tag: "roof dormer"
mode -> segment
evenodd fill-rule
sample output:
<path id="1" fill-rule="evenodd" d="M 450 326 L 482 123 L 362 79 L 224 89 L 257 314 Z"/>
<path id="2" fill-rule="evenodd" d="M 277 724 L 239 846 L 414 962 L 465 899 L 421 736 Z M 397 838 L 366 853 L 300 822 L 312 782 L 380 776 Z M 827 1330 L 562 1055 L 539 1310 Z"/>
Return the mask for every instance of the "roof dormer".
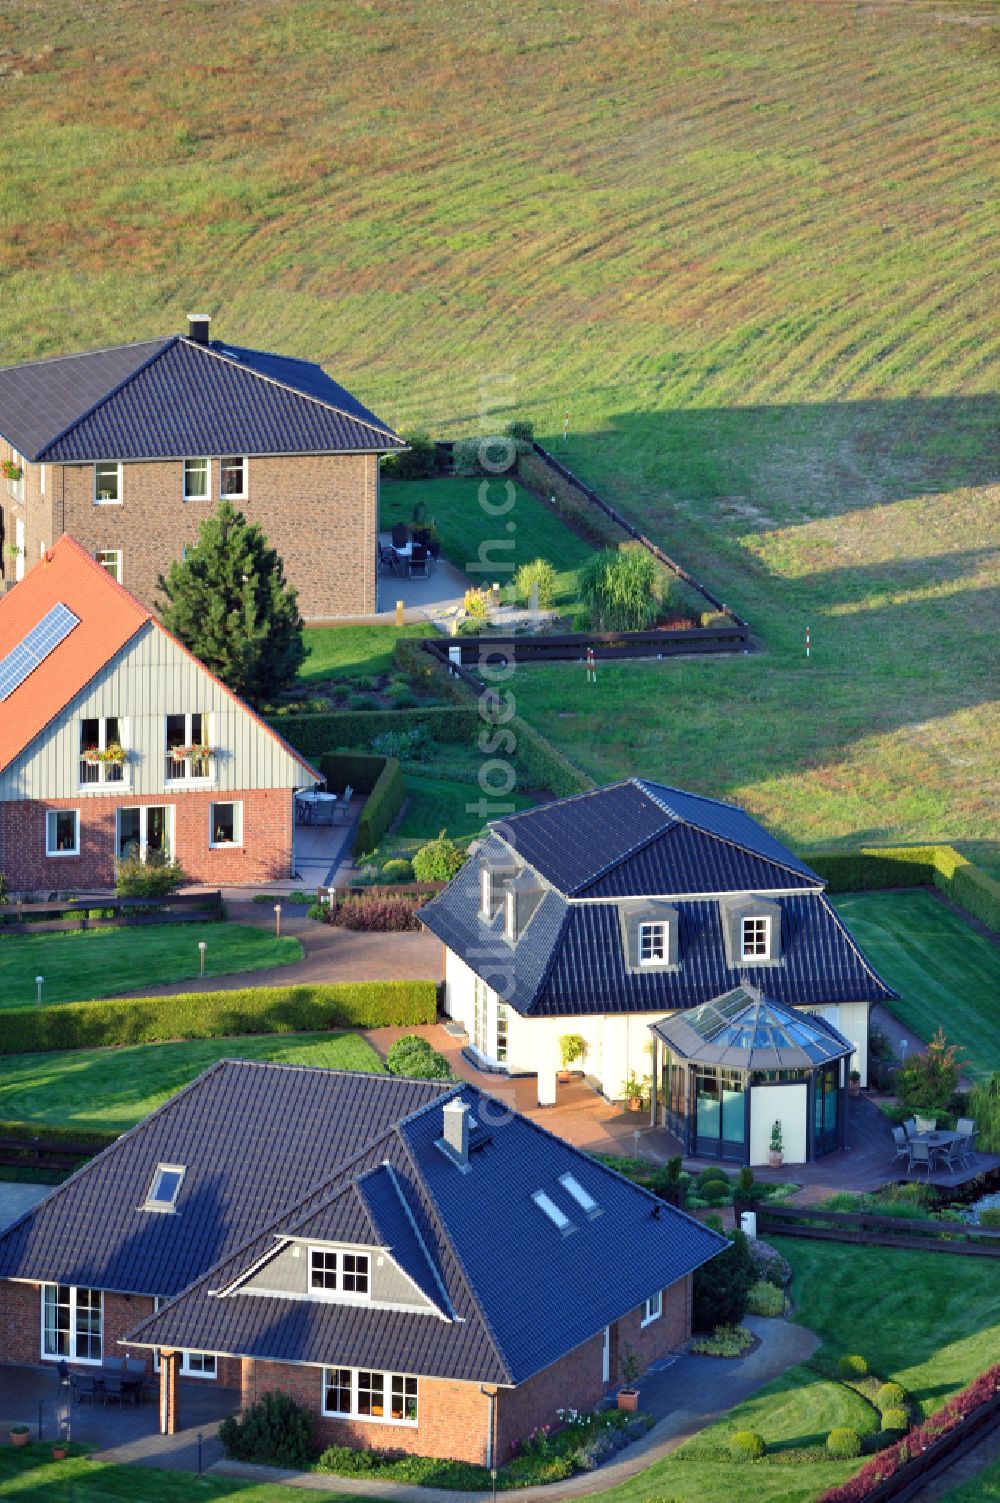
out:
<path id="1" fill-rule="evenodd" d="M 660 971 L 677 967 L 679 963 L 679 914 L 675 907 L 662 901 L 638 899 L 621 903 L 618 908 L 626 969 L 631 972 Z"/>
<path id="2" fill-rule="evenodd" d="M 479 866 L 480 884 L 480 898 L 479 913 L 484 920 L 492 921 L 503 904 L 505 892 L 510 883 L 517 877 L 518 868 L 512 856 L 495 853 L 481 858 Z"/>
<path id="3" fill-rule="evenodd" d="M 720 917 L 727 963 L 732 969 L 776 965 L 781 959 L 781 905 L 774 900 L 755 894 L 746 894 L 720 900 Z"/>
<path id="4" fill-rule="evenodd" d="M 504 931 L 507 939 L 513 946 L 518 943 L 544 895 L 544 890 L 538 879 L 529 870 L 524 870 L 507 884 L 504 893 Z"/>

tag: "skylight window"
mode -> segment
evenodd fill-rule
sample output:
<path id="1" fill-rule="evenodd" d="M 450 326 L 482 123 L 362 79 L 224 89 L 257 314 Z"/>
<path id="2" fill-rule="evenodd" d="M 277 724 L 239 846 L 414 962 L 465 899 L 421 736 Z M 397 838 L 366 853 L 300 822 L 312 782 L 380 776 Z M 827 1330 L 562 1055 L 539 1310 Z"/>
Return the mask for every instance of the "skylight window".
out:
<path id="1" fill-rule="evenodd" d="M 574 1229 L 571 1220 L 550 1197 L 543 1191 L 535 1191 L 531 1197 L 536 1206 L 542 1211 L 561 1233 L 567 1234 Z"/>
<path id="2" fill-rule="evenodd" d="M 185 1173 L 185 1167 L 171 1164 L 159 1164 L 155 1170 L 151 1186 L 145 1203 L 142 1209 L 151 1211 L 172 1212 L 176 1211 L 176 1201 Z"/>
<path id="3" fill-rule="evenodd" d="M 592 1216 L 601 1211 L 598 1203 L 575 1177 L 569 1173 L 559 1176 L 559 1183 L 570 1197 L 575 1201 L 588 1216 Z"/>

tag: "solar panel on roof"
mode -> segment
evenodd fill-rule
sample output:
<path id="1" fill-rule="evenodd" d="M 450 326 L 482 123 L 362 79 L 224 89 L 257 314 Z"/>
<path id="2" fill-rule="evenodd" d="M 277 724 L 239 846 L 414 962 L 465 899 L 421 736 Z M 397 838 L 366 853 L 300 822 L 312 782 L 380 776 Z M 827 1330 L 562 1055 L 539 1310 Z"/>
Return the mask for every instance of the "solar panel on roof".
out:
<path id="1" fill-rule="evenodd" d="M 6 700 L 69 634 L 79 622 L 79 618 L 61 602 L 55 605 L 15 648 L 0 661 L 0 701 Z"/>

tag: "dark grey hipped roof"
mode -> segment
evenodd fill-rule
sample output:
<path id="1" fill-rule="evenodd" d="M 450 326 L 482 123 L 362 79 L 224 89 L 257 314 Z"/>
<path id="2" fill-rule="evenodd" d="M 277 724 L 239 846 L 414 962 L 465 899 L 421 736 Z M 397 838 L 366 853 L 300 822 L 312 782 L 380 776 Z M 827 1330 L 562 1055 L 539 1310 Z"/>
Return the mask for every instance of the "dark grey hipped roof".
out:
<path id="1" fill-rule="evenodd" d="M 97 460 L 131 460 L 208 455 L 338 452 L 385 452 L 405 447 L 401 438 L 314 363 L 214 341 L 205 345 L 176 334 L 166 338 L 0 369 L 0 432 L 27 460 L 75 463 Z"/>
<path id="2" fill-rule="evenodd" d="M 744 1071 L 810 1070 L 854 1053 L 854 1045 L 820 1015 L 800 1013 L 765 996 L 757 987 L 746 984 L 689 1012 L 677 1014 L 650 1025 L 650 1031 L 677 1056 L 691 1062 Z"/>

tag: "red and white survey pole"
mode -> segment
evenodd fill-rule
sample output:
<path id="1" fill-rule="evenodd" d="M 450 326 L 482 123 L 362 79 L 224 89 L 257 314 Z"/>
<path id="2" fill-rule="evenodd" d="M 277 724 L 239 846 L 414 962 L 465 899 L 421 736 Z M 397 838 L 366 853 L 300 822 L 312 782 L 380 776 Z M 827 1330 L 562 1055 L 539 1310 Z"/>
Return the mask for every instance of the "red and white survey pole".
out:
<path id="1" fill-rule="evenodd" d="M 587 647 L 585 660 L 586 668 L 586 682 L 596 684 L 596 663 L 593 647 Z"/>

